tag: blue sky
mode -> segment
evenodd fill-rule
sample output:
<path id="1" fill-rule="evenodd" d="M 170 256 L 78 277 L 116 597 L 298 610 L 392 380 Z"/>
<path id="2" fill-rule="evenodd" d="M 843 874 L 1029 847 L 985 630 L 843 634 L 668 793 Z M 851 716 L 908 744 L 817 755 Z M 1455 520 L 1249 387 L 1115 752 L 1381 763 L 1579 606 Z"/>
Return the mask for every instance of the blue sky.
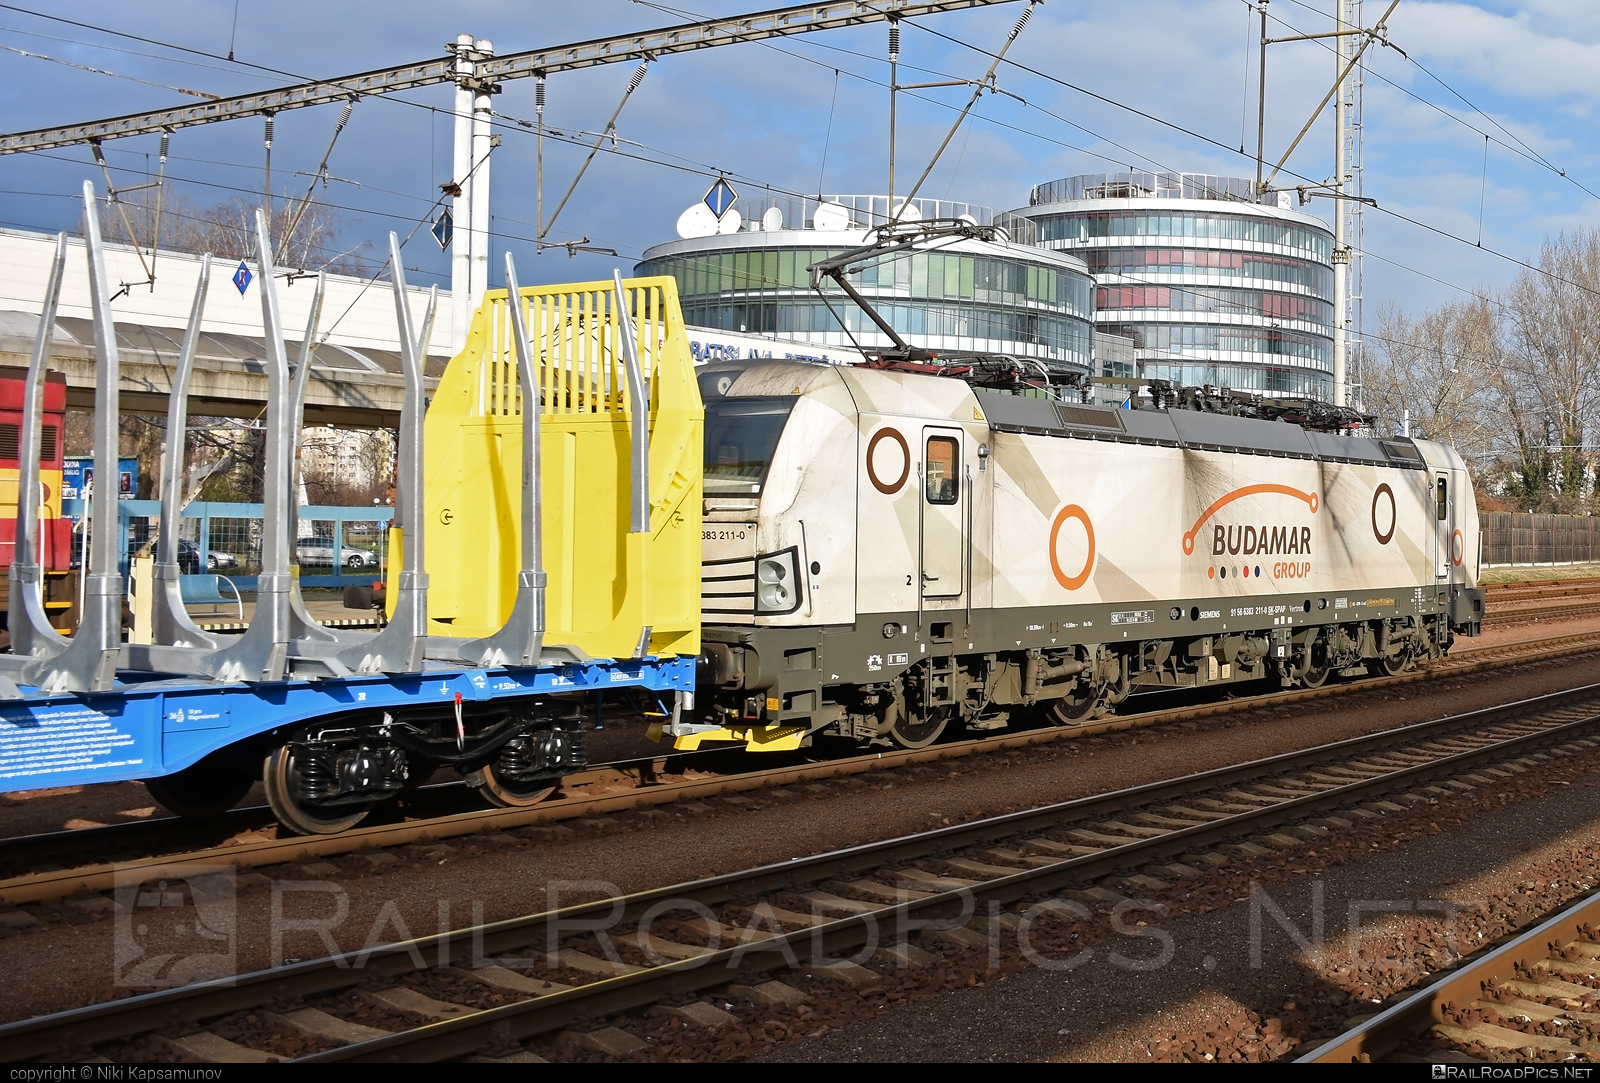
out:
<path id="1" fill-rule="evenodd" d="M 1367 319 L 1382 302 L 1416 310 L 1506 282 L 1557 231 L 1592 226 L 1600 216 L 1600 152 L 1593 134 L 1600 91 L 1600 4 L 1578 0 L 1460 3 L 1402 1 L 1389 22 L 1392 48 L 1375 49 L 1365 95 L 1366 192 L 1381 208 L 1367 213 Z M 550 235 L 559 241 L 583 234 L 621 256 L 534 255 L 534 138 L 509 122 L 494 161 L 492 206 L 497 244 L 514 250 L 525 283 L 601 278 L 673 234 L 675 218 L 724 170 L 746 197 L 761 189 L 844 192 L 882 192 L 886 185 L 886 29 L 880 25 L 665 57 L 654 66 L 618 121 L 627 156 L 600 154 Z M 1096 4 L 1048 0 L 1009 54 L 1041 75 L 1003 65 L 998 85 L 1013 96 L 986 95 L 921 193 L 1007 208 L 1025 204 L 1032 184 L 1077 173 L 1156 168 L 1246 176 L 1254 175 L 1256 18 L 1241 0 Z M 0 8 L 0 45 L 118 74 L 117 78 L 0 50 L 0 125 L 10 132 L 192 101 L 169 87 L 232 95 L 289 81 L 220 60 L 114 37 L 112 30 L 236 59 L 310 77 L 329 77 L 432 57 L 461 31 L 492 39 L 501 54 L 686 21 L 635 0 L 340 3 L 248 0 L 235 0 L 165 0 L 161 5 L 59 0 Z M 451 177 L 451 87 L 361 101 L 329 164 L 335 180 L 320 196 L 340 208 L 346 242 L 382 250 L 388 229 L 409 233 Z M 251 119 L 178 131 L 172 139 L 171 183 L 198 205 L 261 189 L 261 121 Z M 990 60 L 960 43 L 996 50 L 1023 8 L 1017 2 L 921 19 L 903 30 L 901 82 L 981 76 Z M 103 183 L 86 147 L 0 158 L 0 225 L 45 229 L 71 227 L 76 212 L 70 197 L 85 177 Z M 1321 43 L 1272 45 L 1268 62 L 1267 156 L 1280 155 L 1334 79 L 1334 56 Z M 623 63 L 550 79 L 547 123 L 565 131 L 595 130 L 606 121 L 634 67 Z M 273 156 L 275 198 L 304 187 L 337 121 L 337 106 L 280 113 Z M 951 87 L 901 99 L 900 177 L 920 172 L 968 93 Z M 1271 0 L 1272 36 L 1328 30 L 1333 0 Z M 1333 129 L 1325 116 L 1288 162 L 1289 172 L 1318 181 L 1332 173 Z M 124 187 L 155 162 L 154 136 L 108 142 L 107 155 Z M 448 281 L 448 260 L 422 230 L 405 250 L 414 281 Z M 553 142 L 546 157 L 547 202 L 564 190 L 585 152 Z M 508 82 L 494 107 L 509 118 L 533 118 L 533 80 Z M 760 10 L 764 4 L 695 0 L 691 10 L 708 16 Z M 54 23 L 29 12 L 46 12 L 102 30 Z M 1366 0 L 1368 23 L 1382 15 L 1387 0 Z M 1063 85 L 1073 84 L 1131 108 L 1118 108 Z"/>

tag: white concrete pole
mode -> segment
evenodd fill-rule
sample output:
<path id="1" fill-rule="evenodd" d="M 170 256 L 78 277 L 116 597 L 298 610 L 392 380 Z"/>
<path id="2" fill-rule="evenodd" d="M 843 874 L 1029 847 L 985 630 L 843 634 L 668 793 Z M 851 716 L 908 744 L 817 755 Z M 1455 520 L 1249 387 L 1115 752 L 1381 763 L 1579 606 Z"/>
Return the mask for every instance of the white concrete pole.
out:
<path id="1" fill-rule="evenodd" d="M 452 320 L 451 351 L 456 354 L 464 347 L 473 306 L 470 287 L 471 250 L 470 246 L 472 193 L 471 181 L 473 92 L 458 81 L 454 102 L 455 113 L 452 181 L 461 187 L 461 193 L 450 200 L 455 232 L 451 244 L 451 262 Z M 470 79 L 477 71 L 472 52 L 474 40 L 472 34 L 459 34 L 456 40 L 456 73 L 458 80 Z"/>
<path id="2" fill-rule="evenodd" d="M 488 287 L 490 234 L 490 172 L 492 103 L 489 88 L 481 86 L 475 91 L 472 106 L 471 152 L 473 169 L 470 200 L 471 212 L 471 264 L 468 277 L 470 293 L 466 310 L 468 317 L 476 309 Z M 493 44 L 488 38 L 476 41 L 476 53 L 479 58 L 493 57 Z"/>
<path id="3" fill-rule="evenodd" d="M 1344 193 L 1346 166 L 1345 156 L 1347 113 L 1343 81 L 1341 80 L 1335 94 L 1335 123 L 1336 135 L 1334 189 L 1334 231 L 1333 262 L 1334 280 L 1333 359 L 1334 405 L 1346 406 L 1346 339 L 1345 312 L 1347 304 L 1349 262 L 1346 250 L 1345 225 L 1346 215 L 1341 197 Z M 1342 35 L 1346 28 L 1343 0 L 1336 0 L 1336 31 L 1340 32 L 1335 38 L 1336 76 L 1343 72 L 1346 61 L 1346 38 Z"/>

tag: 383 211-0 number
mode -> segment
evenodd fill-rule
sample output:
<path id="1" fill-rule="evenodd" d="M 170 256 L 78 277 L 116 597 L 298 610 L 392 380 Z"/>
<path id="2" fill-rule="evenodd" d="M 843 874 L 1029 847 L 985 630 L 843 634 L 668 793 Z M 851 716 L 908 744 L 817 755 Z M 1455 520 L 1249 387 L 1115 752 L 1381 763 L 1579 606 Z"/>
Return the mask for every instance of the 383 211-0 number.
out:
<path id="1" fill-rule="evenodd" d="M 739 528 L 737 529 L 703 529 L 703 541 L 745 541 L 749 536 L 749 528 Z"/>

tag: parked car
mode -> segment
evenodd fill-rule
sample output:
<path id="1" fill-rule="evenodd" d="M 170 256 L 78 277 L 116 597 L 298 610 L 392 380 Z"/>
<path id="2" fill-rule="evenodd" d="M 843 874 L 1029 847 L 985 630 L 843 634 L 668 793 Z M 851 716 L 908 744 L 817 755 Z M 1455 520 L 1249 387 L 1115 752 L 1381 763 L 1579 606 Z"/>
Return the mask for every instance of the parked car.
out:
<path id="1" fill-rule="evenodd" d="M 178 570 L 190 577 L 200 575 L 200 548 L 187 538 L 178 538 Z M 238 567 L 238 558 L 232 553 L 225 553 L 214 549 L 206 554 L 205 567 L 206 571 L 229 571 Z M 149 552 L 155 552 L 155 544 L 151 544 Z"/>
<path id="2" fill-rule="evenodd" d="M 313 566 L 332 567 L 334 563 L 334 547 L 331 540 L 316 539 L 298 543 L 296 552 L 298 563 L 303 566 Z M 344 567 L 354 569 L 380 567 L 379 555 L 372 551 L 346 545 L 341 548 L 341 559 Z"/>
<path id="3" fill-rule="evenodd" d="M 201 569 L 199 548 L 195 543 L 185 539 L 178 539 L 178 562 L 181 574 L 198 574 Z M 205 566 L 206 571 L 214 572 L 238 569 L 238 560 L 233 554 L 212 550 L 207 555 Z"/>

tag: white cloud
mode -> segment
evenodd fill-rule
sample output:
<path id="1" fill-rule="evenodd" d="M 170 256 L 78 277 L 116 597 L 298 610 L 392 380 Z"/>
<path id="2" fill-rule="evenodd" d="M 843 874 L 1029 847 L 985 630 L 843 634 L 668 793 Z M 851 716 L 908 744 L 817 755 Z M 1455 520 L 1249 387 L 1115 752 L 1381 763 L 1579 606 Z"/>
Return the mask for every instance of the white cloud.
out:
<path id="1" fill-rule="evenodd" d="M 1518 97 L 1540 99 L 1574 95 L 1589 99 L 1600 98 L 1600 5 L 1557 2 L 1537 5 L 1539 16 L 1526 10 L 1505 14 L 1462 3 L 1419 3 L 1402 5 L 1391 19 L 1391 40 L 1429 65 L 1442 64 L 1447 72 L 1466 76 L 1478 83 Z M 1565 16 L 1581 11 L 1580 17 L 1570 20 Z M 1595 40 L 1574 38 L 1576 32 Z"/>

